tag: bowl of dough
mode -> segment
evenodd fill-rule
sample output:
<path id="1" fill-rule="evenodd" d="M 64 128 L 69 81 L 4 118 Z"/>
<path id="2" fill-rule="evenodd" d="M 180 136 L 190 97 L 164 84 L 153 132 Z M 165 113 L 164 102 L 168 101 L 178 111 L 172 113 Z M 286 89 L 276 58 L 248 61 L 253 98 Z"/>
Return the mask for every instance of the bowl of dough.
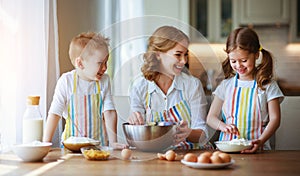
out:
<path id="1" fill-rule="evenodd" d="M 143 125 L 132 125 L 128 123 L 123 123 L 122 127 L 123 127 L 124 134 L 126 138 L 127 143 L 132 147 L 134 147 L 139 150 L 147 152 L 163 152 L 167 150 L 173 144 L 174 140 L 174 136 L 176 133 L 176 129 L 177 125 L 174 123 L 159 122 L 161 123 L 154 123 Z"/>
<path id="2" fill-rule="evenodd" d="M 216 141 L 215 144 L 218 150 L 225 152 L 239 152 L 243 150 L 248 149 L 252 147 L 252 145 L 251 141 L 247 140 L 243 138 L 239 139 L 233 139 L 230 141 Z"/>
<path id="3" fill-rule="evenodd" d="M 92 139 L 93 138 L 83 137 L 76 137 L 72 136 L 66 139 L 66 140 L 62 142 L 65 148 L 73 152 L 80 152 L 80 149 L 83 147 L 91 146 L 95 146 L 100 144 L 100 141 Z"/>
<path id="4" fill-rule="evenodd" d="M 12 146 L 12 149 L 15 154 L 24 161 L 27 162 L 35 162 L 42 161 L 43 159 L 48 153 L 49 152 L 52 145 L 52 143 L 46 142 L 34 141 L 30 143 L 18 144 L 16 144 Z"/>

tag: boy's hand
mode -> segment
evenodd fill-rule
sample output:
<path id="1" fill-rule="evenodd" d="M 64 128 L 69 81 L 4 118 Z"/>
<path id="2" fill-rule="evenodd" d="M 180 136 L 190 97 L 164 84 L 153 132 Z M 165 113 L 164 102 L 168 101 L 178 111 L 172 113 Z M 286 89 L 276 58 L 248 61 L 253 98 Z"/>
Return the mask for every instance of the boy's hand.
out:
<path id="1" fill-rule="evenodd" d="M 140 112 L 134 112 L 129 116 L 128 121 L 129 123 L 133 125 L 143 125 L 145 123 L 144 120 L 144 119 Z"/>

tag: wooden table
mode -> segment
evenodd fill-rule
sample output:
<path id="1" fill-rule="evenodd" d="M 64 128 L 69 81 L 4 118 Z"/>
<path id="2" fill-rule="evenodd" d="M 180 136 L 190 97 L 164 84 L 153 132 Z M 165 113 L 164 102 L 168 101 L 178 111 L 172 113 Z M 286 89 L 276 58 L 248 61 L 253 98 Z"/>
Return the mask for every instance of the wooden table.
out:
<path id="1" fill-rule="evenodd" d="M 268 175 L 272 176 L 285 175 L 300 175 L 300 151 L 271 151 L 254 154 L 230 154 L 235 161 L 235 163 L 227 168 L 219 169 L 205 169 L 207 170 L 190 168 L 184 165 L 179 161 L 173 161 L 173 162 L 156 159 L 156 153 L 147 153 L 137 152 L 132 155 L 137 155 L 137 159 L 150 159 L 147 161 L 126 161 L 116 158 L 121 155 L 119 150 L 114 153 L 116 157 L 110 159 L 106 161 L 91 161 L 87 160 L 80 154 L 70 153 L 62 149 L 52 149 L 49 154 L 45 157 L 43 162 L 31 163 L 22 162 L 19 158 L 12 153 L 5 153 L 0 155 L 0 175 L 41 175 L 45 176 L 50 175 L 113 175 L 153 175 L 157 176 L 166 175 L 189 175 L 221 176 L 229 175 L 233 176 L 254 175 L 260 175 L 264 176 Z M 199 154 L 204 151 L 192 151 Z M 185 154 L 182 152 L 178 152 L 176 153 Z"/>

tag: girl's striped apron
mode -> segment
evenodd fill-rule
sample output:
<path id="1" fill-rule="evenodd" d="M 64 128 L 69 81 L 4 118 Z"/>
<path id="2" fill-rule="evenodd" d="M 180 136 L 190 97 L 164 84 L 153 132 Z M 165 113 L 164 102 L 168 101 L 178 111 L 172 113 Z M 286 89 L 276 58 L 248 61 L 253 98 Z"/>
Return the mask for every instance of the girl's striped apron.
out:
<path id="1" fill-rule="evenodd" d="M 74 71 L 73 88 L 73 93 L 71 96 L 68 107 L 68 117 L 67 117 L 64 131 L 62 135 L 62 139 L 65 140 L 71 136 L 80 137 L 86 137 L 101 141 L 101 145 L 107 145 L 108 143 L 106 135 L 106 131 L 102 114 L 102 108 L 103 104 L 101 94 L 101 89 L 99 81 L 95 81 L 94 94 L 82 95 L 77 93 L 77 75 Z"/>
<path id="2" fill-rule="evenodd" d="M 249 140 L 254 139 L 258 139 L 262 133 L 263 129 L 263 125 L 261 117 L 261 113 L 259 103 L 257 85 L 255 79 L 252 87 L 238 87 L 238 75 L 236 75 L 234 80 L 235 82 L 234 89 L 226 92 L 225 98 L 222 109 L 222 118 L 225 124 L 232 124 L 236 125 L 240 133 L 240 138 L 244 138 Z M 232 134 L 226 134 L 222 132 L 220 134 L 220 140 L 224 140 L 226 141 L 231 140 L 237 137 Z"/>
<path id="3" fill-rule="evenodd" d="M 151 107 L 151 93 L 148 92 L 146 96 L 146 121 L 149 122 L 157 122 L 166 121 L 179 123 L 182 119 L 183 120 L 188 122 L 188 127 L 192 126 L 191 125 L 191 111 L 189 106 L 186 101 L 183 97 L 183 95 L 182 90 L 180 93 L 181 101 L 167 110 L 165 110 L 162 112 L 157 112 L 152 110 Z M 202 146 L 201 146 L 197 143 L 193 143 L 188 141 L 184 141 L 172 147 L 175 149 L 212 149 L 212 145 L 210 144 L 206 144 Z"/>

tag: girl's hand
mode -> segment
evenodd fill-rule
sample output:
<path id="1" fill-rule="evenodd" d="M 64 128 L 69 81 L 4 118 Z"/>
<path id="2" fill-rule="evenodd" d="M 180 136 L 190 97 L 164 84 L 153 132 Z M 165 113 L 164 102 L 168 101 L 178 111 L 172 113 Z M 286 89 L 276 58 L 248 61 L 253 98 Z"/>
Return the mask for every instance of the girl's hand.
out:
<path id="1" fill-rule="evenodd" d="M 186 140 L 186 139 L 190 134 L 192 130 L 193 129 L 188 128 L 188 123 L 185 121 L 180 121 L 179 125 L 176 129 L 175 142 L 175 144 L 177 144 L 181 142 Z"/>
<path id="2" fill-rule="evenodd" d="M 130 147 L 126 144 L 116 143 L 112 143 L 111 146 L 113 149 L 122 149 Z"/>
<path id="3" fill-rule="evenodd" d="M 233 124 L 228 124 L 230 125 L 226 124 L 224 126 L 220 128 L 221 131 L 225 133 L 230 133 L 235 135 L 238 136 L 240 135 L 239 132 L 238 128 Z"/>
<path id="4" fill-rule="evenodd" d="M 255 139 L 257 140 L 253 140 L 251 141 L 252 145 L 252 148 L 241 151 L 241 153 L 254 153 L 258 151 L 262 146 L 263 144 L 261 140 L 259 139 Z"/>
<path id="5" fill-rule="evenodd" d="M 128 121 L 129 123 L 133 125 L 143 125 L 145 123 L 144 120 L 144 119 L 140 112 L 134 112 L 129 116 Z"/>

